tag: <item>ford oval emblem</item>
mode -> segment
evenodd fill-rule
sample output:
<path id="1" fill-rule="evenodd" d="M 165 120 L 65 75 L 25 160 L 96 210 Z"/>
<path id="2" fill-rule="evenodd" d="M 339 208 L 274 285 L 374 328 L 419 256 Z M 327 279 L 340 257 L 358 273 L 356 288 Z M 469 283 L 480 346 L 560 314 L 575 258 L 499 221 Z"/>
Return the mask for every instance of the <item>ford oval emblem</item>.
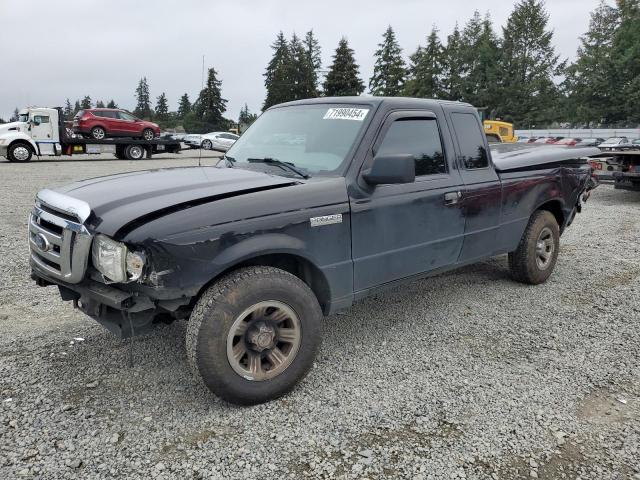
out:
<path id="1" fill-rule="evenodd" d="M 38 249 L 44 252 L 49 251 L 51 247 L 50 243 L 44 235 L 40 233 L 39 233 L 35 235 L 34 242 Z"/>

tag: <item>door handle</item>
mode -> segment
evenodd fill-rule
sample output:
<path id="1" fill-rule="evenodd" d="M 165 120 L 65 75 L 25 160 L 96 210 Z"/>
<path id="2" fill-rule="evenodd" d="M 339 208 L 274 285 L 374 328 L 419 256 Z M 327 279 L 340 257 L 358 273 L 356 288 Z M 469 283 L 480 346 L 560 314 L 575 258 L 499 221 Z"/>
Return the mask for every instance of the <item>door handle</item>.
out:
<path id="1" fill-rule="evenodd" d="M 459 190 L 455 192 L 448 192 L 444 194 L 444 201 L 445 205 L 453 205 L 458 203 L 462 196 L 462 194 Z"/>

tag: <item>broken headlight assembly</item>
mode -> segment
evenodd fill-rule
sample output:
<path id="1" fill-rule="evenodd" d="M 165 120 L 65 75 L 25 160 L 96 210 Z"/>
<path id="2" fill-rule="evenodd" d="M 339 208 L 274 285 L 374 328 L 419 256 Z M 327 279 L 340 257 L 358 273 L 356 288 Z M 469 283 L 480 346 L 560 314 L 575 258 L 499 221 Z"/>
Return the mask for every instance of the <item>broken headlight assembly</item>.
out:
<path id="1" fill-rule="evenodd" d="M 138 280 L 142 275 L 145 262 L 145 256 L 143 252 L 137 251 L 129 251 L 126 245 L 123 243 L 115 241 L 104 235 L 97 235 L 93 241 L 92 250 L 92 261 L 94 266 L 103 276 L 106 280 L 116 283 L 124 283 Z"/>

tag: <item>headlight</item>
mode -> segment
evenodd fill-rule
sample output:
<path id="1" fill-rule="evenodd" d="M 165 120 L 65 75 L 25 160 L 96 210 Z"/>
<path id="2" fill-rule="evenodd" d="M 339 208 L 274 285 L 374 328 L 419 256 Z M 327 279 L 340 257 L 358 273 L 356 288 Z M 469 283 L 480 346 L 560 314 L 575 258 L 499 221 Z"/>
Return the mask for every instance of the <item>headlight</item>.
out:
<path id="1" fill-rule="evenodd" d="M 144 254 L 140 252 L 128 252 L 125 244 L 115 241 L 104 235 L 97 235 L 93 241 L 92 252 L 92 258 L 94 267 L 105 277 L 112 282 L 121 283 L 138 280 L 142 274 L 145 260 Z"/>
<path id="2" fill-rule="evenodd" d="M 0 145 L 2 145 L 6 143 L 6 139 L 0 139 Z"/>

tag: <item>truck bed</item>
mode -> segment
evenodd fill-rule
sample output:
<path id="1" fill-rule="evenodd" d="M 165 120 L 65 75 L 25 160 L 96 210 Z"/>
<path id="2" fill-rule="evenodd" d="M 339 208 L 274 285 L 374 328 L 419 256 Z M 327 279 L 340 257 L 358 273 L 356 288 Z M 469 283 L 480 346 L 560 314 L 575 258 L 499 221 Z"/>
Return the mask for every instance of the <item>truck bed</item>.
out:
<path id="1" fill-rule="evenodd" d="M 560 163 L 568 163 L 585 162 L 585 158 L 600 154 L 600 150 L 595 147 L 581 147 L 579 148 L 567 146 L 541 145 L 517 144 L 491 144 L 491 151 L 493 162 L 496 170 L 500 172 L 508 171 L 532 169 L 539 166 L 548 166 Z"/>

